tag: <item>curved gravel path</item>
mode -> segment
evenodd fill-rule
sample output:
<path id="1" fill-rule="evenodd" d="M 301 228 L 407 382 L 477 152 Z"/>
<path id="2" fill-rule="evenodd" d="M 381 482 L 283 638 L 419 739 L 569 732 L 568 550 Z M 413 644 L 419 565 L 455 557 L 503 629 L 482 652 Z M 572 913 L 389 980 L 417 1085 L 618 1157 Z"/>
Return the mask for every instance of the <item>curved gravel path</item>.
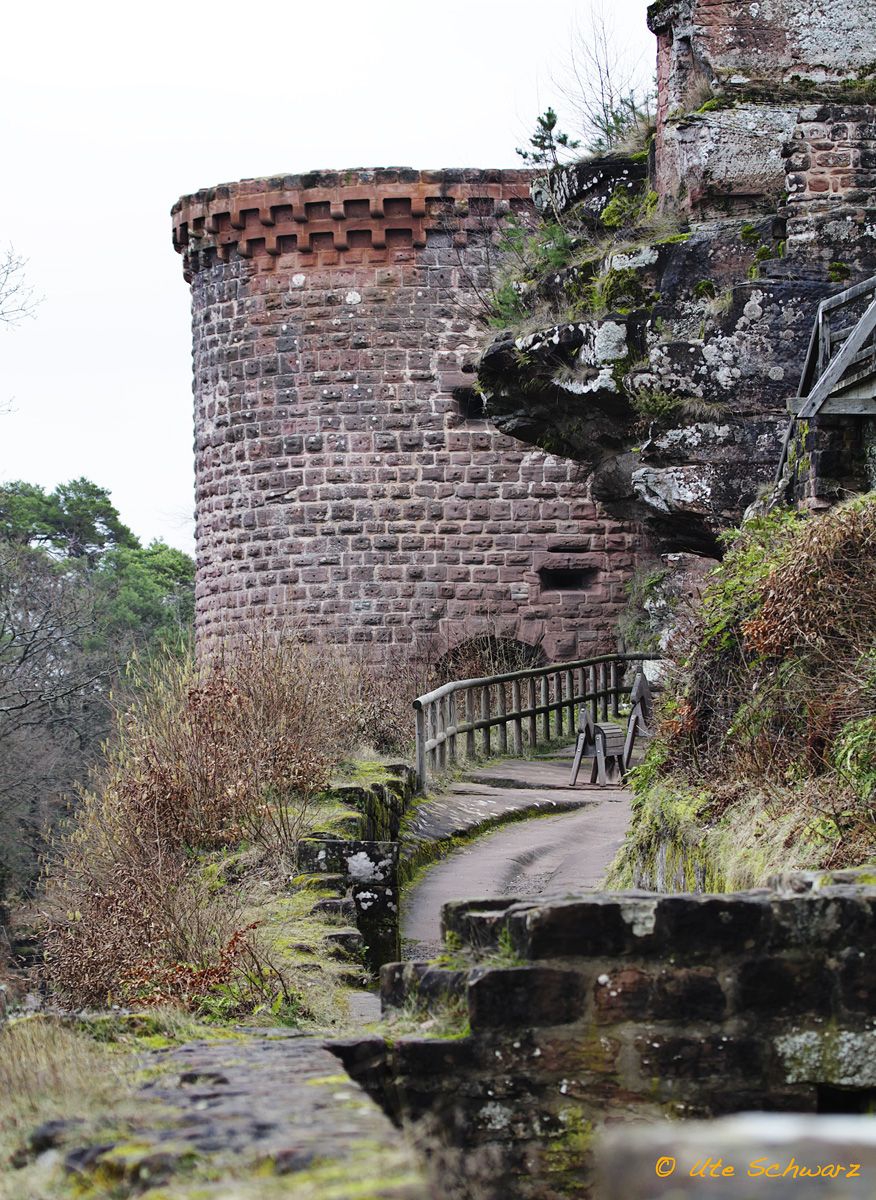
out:
<path id="1" fill-rule="evenodd" d="M 440 916 L 442 905 L 450 900 L 519 895 L 542 895 L 597 890 L 626 833 L 630 812 L 630 793 L 619 789 L 589 789 L 581 796 L 582 806 L 574 811 L 517 822 L 471 842 L 429 869 L 407 895 L 402 918 L 402 932 L 406 958 L 431 958 L 441 951 Z M 513 763 L 504 763 L 502 768 L 512 776 Z"/>

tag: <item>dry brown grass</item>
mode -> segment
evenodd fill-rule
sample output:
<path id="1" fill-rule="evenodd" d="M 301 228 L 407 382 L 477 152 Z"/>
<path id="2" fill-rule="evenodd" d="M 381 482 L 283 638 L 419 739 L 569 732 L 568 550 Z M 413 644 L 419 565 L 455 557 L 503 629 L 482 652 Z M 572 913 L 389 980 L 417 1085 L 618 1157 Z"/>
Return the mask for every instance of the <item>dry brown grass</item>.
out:
<path id="1" fill-rule="evenodd" d="M 187 656 L 133 665 L 125 694 L 117 698 L 116 734 L 89 788 L 82 793 L 74 820 L 58 840 L 47 874 L 43 900 L 46 975 L 61 1002 L 78 1006 L 179 1004 L 196 1013 L 237 1019 L 262 1010 L 290 1019 L 313 1008 L 266 924 L 272 919 L 252 912 L 252 891 L 284 893 L 295 870 L 297 842 L 324 819 L 320 796 L 334 773 L 366 745 L 381 753 L 406 753 L 412 740 L 412 698 L 445 677 L 488 674 L 523 665 L 529 653 L 512 640 L 480 633 L 452 652 L 433 643 L 382 668 L 338 651 L 308 645 L 293 632 L 243 640 L 200 663 Z M 235 856 L 239 868 L 219 883 L 215 868 L 223 856 Z"/>
<path id="2" fill-rule="evenodd" d="M 12 1022 L 0 1029 L 0 1154 L 4 1159 L 16 1149 L 27 1130 L 46 1121 L 74 1117 L 86 1120 L 102 1107 L 119 1104 L 132 1090 L 133 1076 L 125 1057 L 112 1052 L 86 1035 L 74 1031 L 51 1019 L 35 1017 Z"/>
<path id="3" fill-rule="evenodd" d="M 741 626 L 744 640 L 753 653 L 774 658 L 799 652 L 825 663 L 836 664 L 837 656 L 858 658 L 872 647 L 876 625 L 873 600 L 876 595 L 876 505 L 871 501 L 841 504 L 826 517 L 809 522 L 796 538 L 793 557 L 777 565 L 763 585 L 763 599 L 757 612 Z"/>
<path id="4" fill-rule="evenodd" d="M 772 850 L 800 856 L 819 866 L 847 865 L 872 855 L 876 849 L 876 562 L 876 498 L 871 493 L 808 520 L 780 510 L 743 526 L 705 591 L 700 612 L 673 643 L 676 658 L 664 697 L 658 736 L 637 779 L 641 795 L 668 778 L 668 785 L 708 790 L 713 800 L 703 818 L 732 830 L 732 837 L 744 841 L 746 820 L 739 820 L 750 796 L 778 822 L 780 814 L 794 815 L 794 832 Z"/>

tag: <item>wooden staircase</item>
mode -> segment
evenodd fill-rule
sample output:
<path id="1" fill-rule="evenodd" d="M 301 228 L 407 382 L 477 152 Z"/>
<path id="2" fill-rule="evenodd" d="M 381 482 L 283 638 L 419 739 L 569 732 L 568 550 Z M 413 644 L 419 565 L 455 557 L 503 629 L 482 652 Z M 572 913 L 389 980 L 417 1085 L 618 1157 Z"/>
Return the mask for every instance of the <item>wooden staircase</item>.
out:
<path id="1" fill-rule="evenodd" d="M 782 483 L 791 442 L 797 422 L 819 415 L 876 416 L 876 276 L 820 302 L 797 394 L 787 401 L 792 416 L 784 441 L 776 476 L 776 484 Z"/>
<path id="2" fill-rule="evenodd" d="M 876 415 L 876 278 L 871 278 L 820 303 L 797 396 L 790 400 L 788 406 L 798 420 L 820 414 Z"/>

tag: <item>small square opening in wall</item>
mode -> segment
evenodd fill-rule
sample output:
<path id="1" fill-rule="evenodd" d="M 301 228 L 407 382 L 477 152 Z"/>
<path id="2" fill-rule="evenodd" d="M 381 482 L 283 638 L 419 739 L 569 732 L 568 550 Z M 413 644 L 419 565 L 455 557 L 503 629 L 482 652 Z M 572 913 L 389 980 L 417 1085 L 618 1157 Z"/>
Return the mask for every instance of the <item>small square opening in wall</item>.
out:
<path id="1" fill-rule="evenodd" d="M 460 415 L 464 421 L 486 421 L 485 404 L 484 397 L 473 388 L 460 387 L 453 390 L 453 394 Z"/>
<path id="2" fill-rule="evenodd" d="M 576 568 L 558 568 L 542 567 L 538 572 L 542 591 L 579 591 L 584 590 L 595 582 L 599 572 L 597 568 L 580 567 Z"/>
<path id="3" fill-rule="evenodd" d="M 818 1084 L 816 1089 L 817 1093 L 817 1102 L 816 1111 L 821 1114 L 852 1114 L 873 1115 L 876 1111 L 876 1088 L 844 1088 Z"/>
<path id="4" fill-rule="evenodd" d="M 348 199 L 343 201 L 345 217 L 351 220 L 368 220 L 370 216 L 370 207 L 368 199 Z"/>
<path id="5" fill-rule="evenodd" d="M 329 201 L 321 201 L 317 202 L 305 202 L 305 213 L 308 221 L 327 220 L 331 219 L 331 205 Z"/>

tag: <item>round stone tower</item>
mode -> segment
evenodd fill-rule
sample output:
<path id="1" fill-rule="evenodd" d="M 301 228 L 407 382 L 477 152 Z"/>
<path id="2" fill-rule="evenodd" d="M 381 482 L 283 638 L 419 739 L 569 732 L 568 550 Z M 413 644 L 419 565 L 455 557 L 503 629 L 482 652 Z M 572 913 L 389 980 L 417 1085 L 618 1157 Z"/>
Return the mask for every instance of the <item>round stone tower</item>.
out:
<path id="1" fill-rule="evenodd" d="M 571 460 L 555 457 L 498 433 L 486 420 L 470 374 L 482 341 L 483 291 L 490 286 L 497 216 L 528 207 L 529 173 L 522 171 L 377 169 L 246 180 L 185 196 L 173 208 L 174 241 L 192 286 L 197 518 L 197 636 L 202 646 L 261 622 L 298 621 L 313 640 L 366 645 L 375 657 L 429 637 L 448 647 L 490 630 L 542 648 L 550 659 L 581 656 L 613 643 L 611 632 L 632 563 L 633 533 L 596 509 Z"/>

